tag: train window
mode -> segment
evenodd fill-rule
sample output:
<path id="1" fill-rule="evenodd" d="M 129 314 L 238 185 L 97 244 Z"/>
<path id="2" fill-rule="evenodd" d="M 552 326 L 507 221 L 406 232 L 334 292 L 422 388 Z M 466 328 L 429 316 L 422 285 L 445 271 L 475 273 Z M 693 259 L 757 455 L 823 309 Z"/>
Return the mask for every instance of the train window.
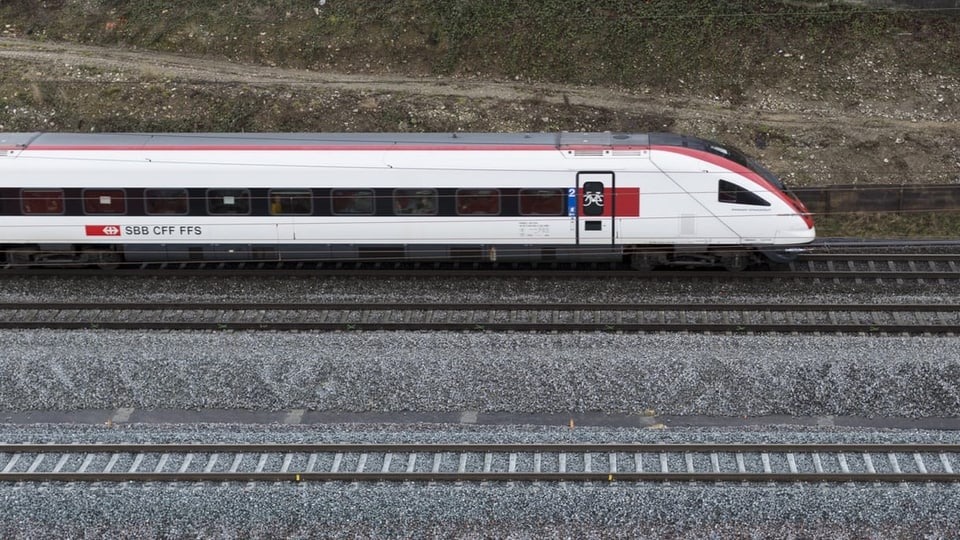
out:
<path id="1" fill-rule="evenodd" d="M 213 215 L 234 214 L 250 214 L 250 195 L 249 190 L 243 189 L 212 189 L 207 191 L 207 207 L 208 213 Z"/>
<path id="2" fill-rule="evenodd" d="M 718 201 L 722 203 L 762 206 L 770 206 L 770 203 L 758 195 L 738 185 L 728 181 L 720 180 L 718 191 Z"/>
<path id="3" fill-rule="evenodd" d="M 145 192 L 145 209 L 147 214 L 156 214 L 179 215 L 187 214 L 189 210 L 187 189 L 147 189 Z"/>
<path id="4" fill-rule="evenodd" d="M 435 215 L 437 212 L 437 193 L 435 189 L 396 189 L 393 193 L 394 213 L 398 215 Z"/>
<path id="5" fill-rule="evenodd" d="M 522 189 L 519 194 L 520 198 L 520 215 L 563 215 L 566 199 L 564 189 Z"/>
<path id="6" fill-rule="evenodd" d="M 24 214 L 62 214 L 64 211 L 64 195 L 62 190 L 22 190 L 21 194 L 22 210 Z"/>
<path id="7" fill-rule="evenodd" d="M 85 189 L 82 193 L 84 212 L 87 214 L 122 214 L 126 212 L 125 203 L 125 195 L 123 190 L 111 189 Z"/>
<path id="8" fill-rule="evenodd" d="M 456 192 L 456 206 L 458 215 L 496 215 L 500 214 L 500 195 L 498 190 L 492 189 L 458 189 Z"/>
<path id="9" fill-rule="evenodd" d="M 312 193 L 308 190 L 270 190 L 269 194 L 270 206 L 270 213 L 274 215 L 292 214 L 297 215 L 308 215 L 312 214 Z"/>
<path id="10" fill-rule="evenodd" d="M 373 191 L 368 189 L 356 190 L 335 189 L 331 191 L 331 210 L 334 215 L 372 215 L 374 212 L 374 195 Z"/>

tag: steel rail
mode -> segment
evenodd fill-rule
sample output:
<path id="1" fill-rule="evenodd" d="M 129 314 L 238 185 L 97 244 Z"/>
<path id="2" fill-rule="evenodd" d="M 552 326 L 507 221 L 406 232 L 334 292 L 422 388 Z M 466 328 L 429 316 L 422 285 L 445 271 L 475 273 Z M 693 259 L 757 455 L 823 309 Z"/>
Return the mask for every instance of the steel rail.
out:
<path id="1" fill-rule="evenodd" d="M 948 262 L 953 261 L 960 262 L 960 253 L 887 253 L 881 254 L 861 253 L 846 251 L 833 251 L 831 252 L 808 252 L 799 256 L 796 262 L 816 261 L 820 262 L 825 261 L 890 261 L 901 262 L 905 261 L 926 262 Z"/>
<path id="2" fill-rule="evenodd" d="M 711 277 L 730 279 L 762 279 L 781 278 L 804 279 L 843 279 L 856 278 L 881 279 L 933 279 L 954 280 L 960 278 L 960 254 L 939 253 L 853 253 L 846 251 L 841 253 L 808 252 L 801 255 L 796 261 L 773 270 L 753 269 L 743 272 L 731 272 L 704 267 L 687 270 L 677 266 L 670 270 L 643 272 L 631 270 L 624 263 L 584 263 L 552 262 L 528 263 L 388 262 L 369 261 L 357 262 L 302 262 L 226 261 L 151 263 L 130 263 L 111 270 L 91 268 L 87 265 L 32 267 L 25 267 L 0 264 L 0 276 L 9 277 L 24 275 L 70 276 L 186 276 L 219 275 L 227 276 L 270 275 L 374 276 L 385 277 L 435 275 L 473 277 L 527 277 L 534 273 L 555 277 L 572 276 L 581 277 L 633 277 L 661 279 L 700 279 Z"/>
<path id="3" fill-rule="evenodd" d="M 960 444 L 949 444 L 147 444 L 0 444 L 0 482 L 299 482 L 320 481 L 373 482 L 507 482 L 525 481 L 614 482 L 659 482 L 682 481 L 723 482 L 960 482 L 955 466 L 960 465 Z M 218 457 L 222 463 L 233 463 L 229 470 L 214 470 Z M 380 470 L 363 470 L 369 461 Z M 352 457 L 351 470 L 341 470 Z M 321 461 L 330 470 L 316 470 Z M 655 465 L 644 470 L 644 459 Z M 509 465 L 502 464 L 502 457 L 509 456 Z M 193 459 L 206 454 L 207 459 Z"/>
<path id="4" fill-rule="evenodd" d="M 365 269 L 251 268 L 201 269 L 197 268 L 96 270 L 92 269 L 0 269 L 0 278 L 11 278 L 27 276 L 38 277 L 176 277 L 344 277 L 394 278 L 405 277 L 483 278 L 528 279 L 533 276 L 555 279 L 628 279 L 666 281 L 698 281 L 713 279 L 726 281 L 785 280 L 882 280 L 960 280 L 960 260 L 956 270 L 886 270 L 866 269 L 826 270 L 750 270 L 742 272 L 733 272 L 718 270 L 682 269 L 671 271 L 650 271 L 583 269 L 534 269 L 524 270 L 508 269 L 488 270 L 466 269 Z"/>
<path id="5" fill-rule="evenodd" d="M 84 443 L 0 443 L 0 453 L 20 452 L 24 453 L 103 452 L 144 453 L 181 452 L 207 453 L 228 452 L 324 452 L 328 453 L 373 452 L 426 452 L 430 453 L 451 452 L 486 452 L 499 453 L 522 452 L 572 452 L 579 453 L 640 452 L 644 453 L 675 452 L 759 452 L 778 453 L 801 452 L 861 453 L 865 452 L 926 453 L 960 453 L 960 443 L 715 443 L 336 443 Z"/>
<path id="6" fill-rule="evenodd" d="M 960 482 L 960 475 L 949 473 L 815 473 L 803 474 L 781 473 L 713 473 L 709 472 L 681 473 L 498 473 L 491 472 L 455 473 L 383 473 L 379 472 L 309 473 L 224 473 L 0 473 L 0 482 L 76 482 L 80 481 L 91 482 L 294 482 L 321 481 L 358 482 L 479 482 L 553 481 L 557 482 L 634 481 L 665 482 L 675 481 L 732 482 L 829 482 L 941 483 Z"/>
<path id="7" fill-rule="evenodd" d="M 485 303 L 440 305 L 387 303 L 383 304 L 174 303 L 162 304 L 113 303 L 107 304 L 67 303 L 34 304 L 19 303 L 0 303 L 0 328 L 112 329 L 171 330 L 267 330 L 346 331 L 375 330 L 640 332 L 672 331 L 737 333 L 742 332 L 787 332 L 948 334 L 960 332 L 960 304 L 703 304 L 566 304 L 518 305 Z"/>
<path id="8" fill-rule="evenodd" d="M 170 310 L 197 311 L 347 311 L 428 310 L 441 311 L 619 311 L 663 311 L 678 312 L 703 311 L 710 312 L 735 311 L 792 312 L 828 312 L 832 311 L 861 312 L 960 312 L 960 304 L 954 303 L 891 304 L 869 303 L 848 304 L 832 303 L 828 304 L 736 303 L 556 303 L 530 304 L 476 303 L 441 304 L 421 303 L 376 303 L 354 302 L 322 303 L 221 302 L 214 303 L 192 302 L 161 302 L 157 303 L 115 302 L 90 303 L 86 302 L 0 302 L 0 311 L 19 311 L 24 310 L 47 311 L 166 311 Z"/>

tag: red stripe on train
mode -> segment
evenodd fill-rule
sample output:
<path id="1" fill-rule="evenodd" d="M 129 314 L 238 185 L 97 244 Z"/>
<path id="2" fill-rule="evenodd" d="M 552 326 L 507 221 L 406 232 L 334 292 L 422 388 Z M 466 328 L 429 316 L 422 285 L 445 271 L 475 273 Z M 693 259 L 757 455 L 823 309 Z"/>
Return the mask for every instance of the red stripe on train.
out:
<path id="1" fill-rule="evenodd" d="M 614 204 L 604 204 L 603 212 L 596 217 L 611 217 L 615 214 L 618 217 L 639 217 L 640 199 L 639 192 L 639 188 L 633 187 L 620 187 L 614 188 L 611 193 L 611 187 L 604 188 L 604 197 L 605 201 L 614 201 Z M 578 195 L 580 202 L 579 215 L 584 218 L 591 217 L 586 214 L 583 203 L 583 193 L 581 190 Z M 616 197 L 611 199 L 611 194 Z"/>
<path id="2" fill-rule="evenodd" d="M 85 225 L 85 232 L 86 236 L 101 236 L 116 237 L 121 236 L 121 229 L 119 225 Z"/>

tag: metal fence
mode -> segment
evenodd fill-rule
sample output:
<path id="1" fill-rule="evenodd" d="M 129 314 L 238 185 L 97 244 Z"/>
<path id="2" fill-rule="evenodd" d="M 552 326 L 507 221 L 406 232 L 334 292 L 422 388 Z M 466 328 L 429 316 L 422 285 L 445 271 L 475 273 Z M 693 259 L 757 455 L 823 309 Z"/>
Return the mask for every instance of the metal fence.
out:
<path id="1" fill-rule="evenodd" d="M 873 7 L 884 7 L 926 9 L 960 8 L 960 0 L 861 0 L 859 3 Z"/>
<path id="2" fill-rule="evenodd" d="M 960 211 L 960 185 L 835 185 L 815 188 L 797 188 L 793 190 L 812 213 L 822 214 L 860 212 L 889 212 L 916 213 L 938 211 Z"/>

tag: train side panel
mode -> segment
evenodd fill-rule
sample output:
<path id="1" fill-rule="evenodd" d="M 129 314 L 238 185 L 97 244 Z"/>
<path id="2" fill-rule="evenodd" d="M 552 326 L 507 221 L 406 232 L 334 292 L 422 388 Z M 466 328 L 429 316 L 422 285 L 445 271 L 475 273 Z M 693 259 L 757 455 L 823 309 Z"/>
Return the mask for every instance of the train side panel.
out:
<path id="1" fill-rule="evenodd" d="M 775 179 L 761 175 L 741 158 L 725 159 L 723 149 L 698 139 L 665 139 L 670 145 L 642 146 L 647 135 L 586 134 L 568 138 L 584 145 L 547 144 L 545 135 L 526 135 L 533 143 L 500 144 L 496 141 L 522 139 L 515 135 L 462 137 L 370 134 L 336 135 L 336 145 L 311 134 L 266 138 L 236 134 L 209 136 L 156 135 L 116 136 L 55 134 L 37 136 L 41 143 L 9 148 L 0 160 L 0 189 L 5 200 L 0 208 L 0 246 L 29 254 L 50 250 L 64 255 L 90 249 L 137 253 L 139 258 L 282 257 L 284 253 L 311 257 L 352 258 L 365 250 L 406 259 L 464 252 L 487 259 L 514 255 L 568 258 L 617 257 L 648 246 L 702 250 L 796 245 L 811 242 L 815 234 L 811 220 Z M 89 212 L 81 194 L 93 190 L 120 194 L 130 204 L 116 213 Z M 28 193 L 45 191 L 64 193 L 64 208 L 55 212 L 21 211 Z M 164 213 L 147 210 L 149 191 L 182 191 L 183 212 Z M 269 194 L 285 190 L 307 200 L 301 212 L 273 212 Z M 564 194 L 564 208 L 541 212 L 523 207 L 530 193 Z M 463 211 L 458 202 L 463 190 L 492 196 L 491 207 L 477 212 Z M 356 212 L 339 208 L 340 200 L 363 193 L 369 207 Z M 213 205 L 236 207 L 239 194 L 249 199 L 242 211 L 222 212 Z"/>

